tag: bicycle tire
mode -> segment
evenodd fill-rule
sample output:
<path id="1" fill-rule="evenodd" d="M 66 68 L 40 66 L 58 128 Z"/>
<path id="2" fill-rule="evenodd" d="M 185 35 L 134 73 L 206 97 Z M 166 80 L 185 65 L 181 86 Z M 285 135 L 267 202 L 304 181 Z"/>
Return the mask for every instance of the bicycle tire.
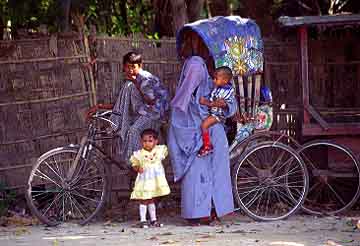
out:
<path id="1" fill-rule="evenodd" d="M 288 217 L 300 209 L 305 199 L 308 188 L 308 175 L 306 167 L 303 161 L 296 151 L 287 145 L 277 142 L 271 141 L 267 141 L 258 144 L 248 149 L 238 158 L 234 158 L 237 162 L 234 167 L 232 175 L 233 189 L 236 202 L 242 210 L 250 217 L 258 221 L 272 221 L 284 219 Z M 265 204 L 260 204 L 264 192 L 266 197 Z M 272 156 L 264 156 L 264 152 L 276 154 Z M 281 161 L 284 157 L 288 159 L 282 163 Z M 253 205 L 256 201 L 256 211 Z M 253 197 L 248 195 L 256 193 Z M 255 163 L 259 159 L 258 166 Z M 260 207 L 266 212 L 260 211 Z M 300 173 L 300 175 L 295 175 L 295 173 Z M 254 183 L 254 185 L 248 185 Z"/>
<path id="2" fill-rule="evenodd" d="M 68 221 L 74 221 L 82 225 L 87 223 L 100 213 L 105 204 L 108 192 L 108 168 L 101 158 L 97 157 L 92 150 L 86 162 L 81 157 L 79 163 L 74 172 L 71 180 L 67 180 L 68 171 L 65 168 L 66 162 L 69 169 L 79 150 L 79 147 L 69 147 L 64 147 L 56 148 L 47 152 L 38 158 L 36 162 L 33 166 L 27 184 L 26 197 L 27 203 L 32 213 L 42 222 L 50 226 L 55 226 Z M 62 215 L 56 206 L 62 198 Z M 96 178 L 91 183 L 83 183 L 89 181 L 92 177 Z M 93 171 L 99 177 L 91 176 Z M 62 157 L 68 159 L 61 160 Z M 95 205 L 90 206 L 91 202 Z M 100 201 L 95 199 L 99 197 Z M 59 208 L 61 209 L 61 203 Z"/>
<path id="3" fill-rule="evenodd" d="M 356 202 L 360 195 L 360 167 L 357 159 L 350 149 L 344 146 L 328 140 L 317 140 L 306 143 L 298 152 L 307 166 L 310 179 L 308 196 L 303 205 L 303 210 L 307 213 L 315 215 L 334 215 L 345 211 L 352 207 Z M 325 157 L 322 155 L 320 159 L 315 160 L 314 157 L 318 157 L 322 153 L 326 153 Z M 341 166 L 335 164 L 341 164 Z"/>
<path id="4" fill-rule="evenodd" d="M 236 156 L 240 156 L 246 149 L 250 147 L 254 144 L 260 143 L 266 141 L 270 141 L 279 142 L 289 146 L 293 148 L 293 149 L 297 149 L 301 147 L 301 145 L 292 137 L 288 135 L 281 133 L 277 131 L 259 131 L 254 133 L 248 137 L 237 143 L 236 144 L 235 146 L 231 146 L 230 153 L 230 158 L 234 158 Z"/>

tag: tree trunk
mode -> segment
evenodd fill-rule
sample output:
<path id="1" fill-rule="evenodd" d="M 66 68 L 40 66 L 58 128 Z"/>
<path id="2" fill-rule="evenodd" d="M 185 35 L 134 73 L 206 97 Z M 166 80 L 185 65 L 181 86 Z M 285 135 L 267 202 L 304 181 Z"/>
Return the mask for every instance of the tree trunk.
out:
<path id="1" fill-rule="evenodd" d="M 230 13 L 229 5 L 227 0 L 208 0 L 208 3 L 210 11 L 211 16 L 228 16 Z"/>
<path id="2" fill-rule="evenodd" d="M 128 23 L 127 12 L 126 5 L 126 1 L 119 1 L 119 7 L 120 15 L 123 21 L 124 25 L 124 33 L 127 34 L 130 32 L 130 28 Z"/>
<path id="3" fill-rule="evenodd" d="M 71 0 L 58 0 L 58 1 L 61 11 L 59 21 L 60 32 L 61 31 L 67 32 L 71 30 L 70 21 L 70 14 L 71 4 Z"/>
<path id="4" fill-rule="evenodd" d="M 172 12 L 170 0 L 152 0 L 152 5 L 154 6 L 155 16 L 155 21 L 154 32 L 158 32 L 160 36 L 173 36 L 172 20 L 173 20 L 172 16 Z"/>
<path id="5" fill-rule="evenodd" d="M 202 11 L 204 6 L 205 0 L 152 0 L 152 5 L 154 6 L 155 14 L 155 32 L 157 32 L 162 36 L 172 36 L 176 35 L 177 30 L 190 21 L 191 22 L 198 20 Z"/>
<path id="6" fill-rule="evenodd" d="M 100 10 L 99 14 L 99 18 L 103 26 L 105 27 L 103 31 L 107 33 L 109 35 L 111 35 L 111 31 L 112 23 L 111 24 L 112 7 L 111 0 L 101 0 L 103 1 L 99 1 Z"/>
<path id="7" fill-rule="evenodd" d="M 186 0 L 187 9 L 187 13 L 189 21 L 189 22 L 193 22 L 199 19 L 202 9 L 203 11 L 205 0 L 195 0 L 197 1 L 191 0 Z"/>
<path id="8" fill-rule="evenodd" d="M 179 30 L 185 23 L 189 23 L 188 22 L 187 10 L 185 0 L 172 0 L 171 3 L 172 12 L 173 20 L 172 26 L 173 28 L 173 34 L 176 35 L 177 30 Z"/>
<path id="9" fill-rule="evenodd" d="M 0 40 L 3 40 L 5 26 L 1 18 L 0 20 Z"/>

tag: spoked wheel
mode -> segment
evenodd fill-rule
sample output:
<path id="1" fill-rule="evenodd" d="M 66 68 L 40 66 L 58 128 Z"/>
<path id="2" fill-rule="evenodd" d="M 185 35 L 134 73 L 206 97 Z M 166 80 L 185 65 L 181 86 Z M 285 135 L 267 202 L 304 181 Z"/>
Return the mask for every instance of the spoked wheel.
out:
<path id="1" fill-rule="evenodd" d="M 232 158 L 241 155 L 245 150 L 249 148 L 265 141 L 269 141 L 278 142 L 282 143 L 291 147 L 294 149 L 297 149 L 301 147 L 301 146 L 295 139 L 290 136 L 286 135 L 286 134 L 275 131 L 258 131 L 248 137 L 248 138 L 244 139 L 238 143 L 230 149 L 230 158 Z"/>
<path id="2" fill-rule="evenodd" d="M 62 147 L 52 150 L 46 153 L 39 158 L 33 167 L 28 182 L 28 188 L 26 194 L 28 204 L 33 214 L 37 216 L 39 220 L 48 225 L 54 226 L 67 221 L 73 221 L 80 224 L 84 224 L 91 220 L 101 209 L 105 204 L 107 189 L 106 166 L 101 158 L 97 158 L 91 151 L 86 159 L 80 158 L 76 166 L 73 164 L 78 152 L 79 148 Z"/>
<path id="3" fill-rule="evenodd" d="M 350 208 L 358 200 L 360 193 L 360 172 L 357 160 L 351 151 L 346 147 L 324 140 L 320 140 L 307 143 L 298 151 L 305 163 L 309 172 L 309 191 L 303 207 L 305 211 L 311 214 L 324 215 L 328 214 L 329 215 L 340 213 Z"/>
<path id="4" fill-rule="evenodd" d="M 256 220 L 265 221 L 272 221 L 286 218 L 298 210 L 304 202 L 308 186 L 308 174 L 304 163 L 298 154 L 290 147 L 284 144 L 275 142 L 263 142 L 249 149 L 238 158 L 233 171 L 233 185 L 235 200 L 243 211 L 249 216 Z"/>

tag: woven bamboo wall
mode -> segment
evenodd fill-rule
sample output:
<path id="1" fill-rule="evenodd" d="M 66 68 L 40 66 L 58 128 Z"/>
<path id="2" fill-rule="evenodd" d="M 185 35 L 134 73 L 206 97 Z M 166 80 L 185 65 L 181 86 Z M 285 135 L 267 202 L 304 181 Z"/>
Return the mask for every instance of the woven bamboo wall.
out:
<path id="1" fill-rule="evenodd" d="M 32 162 L 42 154 L 52 148 L 70 143 L 78 143 L 85 126 L 83 115 L 85 111 L 92 103 L 90 93 L 95 92 L 97 103 L 113 103 L 116 99 L 121 83 L 122 56 L 130 50 L 137 49 L 143 53 L 145 69 L 160 77 L 168 87 L 173 96 L 180 69 L 175 48 L 175 39 L 156 41 L 138 39 L 98 37 L 90 42 L 91 56 L 96 58 L 93 73 L 96 83 L 92 92 L 90 70 L 83 65 L 90 59 L 90 55 L 86 52 L 82 38 L 73 36 L 67 37 L 58 35 L 58 37 L 0 42 L 0 179 L 12 187 L 24 187 Z M 325 46 L 323 40 L 310 40 L 310 75 L 312 99 L 316 105 L 328 105 L 353 104 L 360 108 L 360 99 L 354 91 L 360 89 L 360 53 L 358 36 L 348 38 L 348 45 L 344 46 L 341 39 L 330 40 Z M 273 128 L 286 132 L 298 138 L 300 122 L 298 114 L 301 103 L 301 88 L 298 69 L 298 45 L 295 37 L 286 40 L 278 39 L 265 39 L 265 82 L 272 87 L 274 102 L 275 120 Z M 115 188 L 119 188 L 128 181 L 118 178 L 114 168 Z M 285 110 L 279 110 L 282 104 L 286 105 Z M 338 51 L 333 51 L 330 47 L 337 47 Z M 349 52 L 349 44 L 353 52 Z"/>
<path id="2" fill-rule="evenodd" d="M 85 78 L 85 72 L 81 63 L 86 57 L 81 37 L 74 36 L 66 37 L 54 37 L 45 38 L 0 42 L 0 142 L 0 180 L 11 187 L 20 187 L 24 185 L 29 173 L 29 168 L 37 157 L 51 148 L 77 142 L 84 127 L 83 113 L 90 106 L 88 83 Z"/>

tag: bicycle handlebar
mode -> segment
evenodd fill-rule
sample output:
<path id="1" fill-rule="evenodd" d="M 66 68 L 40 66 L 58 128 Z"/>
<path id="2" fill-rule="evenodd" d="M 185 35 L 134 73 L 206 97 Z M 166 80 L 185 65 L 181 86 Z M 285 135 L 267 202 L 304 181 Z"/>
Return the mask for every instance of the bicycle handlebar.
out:
<path id="1" fill-rule="evenodd" d="M 98 104 L 92 107 L 88 110 L 87 109 L 86 116 L 86 120 L 88 120 L 93 117 L 94 114 L 98 113 L 99 110 L 110 110 L 114 107 L 113 106 L 112 104 Z M 104 111 L 108 113 L 110 111 Z"/>

